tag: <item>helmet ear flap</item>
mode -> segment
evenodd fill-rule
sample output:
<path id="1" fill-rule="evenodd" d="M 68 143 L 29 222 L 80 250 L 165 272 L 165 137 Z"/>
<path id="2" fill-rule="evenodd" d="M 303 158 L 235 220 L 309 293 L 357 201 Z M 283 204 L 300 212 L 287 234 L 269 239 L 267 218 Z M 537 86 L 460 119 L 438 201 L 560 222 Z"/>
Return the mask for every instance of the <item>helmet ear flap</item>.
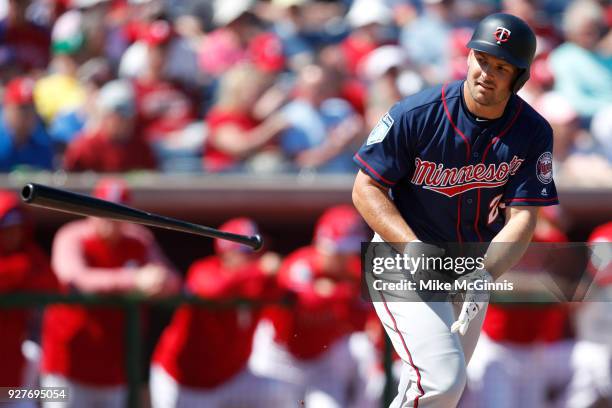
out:
<path id="1" fill-rule="evenodd" d="M 518 93 L 518 92 L 527 81 L 529 79 L 530 75 L 529 68 L 525 69 L 520 69 L 517 77 L 514 82 L 513 87 L 513 93 Z"/>

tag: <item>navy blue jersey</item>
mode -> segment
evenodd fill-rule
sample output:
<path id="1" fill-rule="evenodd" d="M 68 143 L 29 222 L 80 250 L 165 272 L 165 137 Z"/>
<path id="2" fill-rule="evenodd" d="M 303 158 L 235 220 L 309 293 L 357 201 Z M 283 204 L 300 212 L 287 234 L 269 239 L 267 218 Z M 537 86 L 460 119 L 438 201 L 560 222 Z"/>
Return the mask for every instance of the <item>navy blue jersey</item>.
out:
<path id="1" fill-rule="evenodd" d="M 354 158 L 357 165 L 380 185 L 390 188 L 390 196 L 403 217 L 419 239 L 432 242 L 489 242 L 505 224 L 504 207 L 513 205 L 542 206 L 558 204 L 552 169 L 552 129 L 544 118 L 518 96 L 512 95 L 501 118 L 493 121 L 480 122 L 467 109 L 463 100 L 463 80 L 431 88 L 398 102 L 378 123 Z"/>

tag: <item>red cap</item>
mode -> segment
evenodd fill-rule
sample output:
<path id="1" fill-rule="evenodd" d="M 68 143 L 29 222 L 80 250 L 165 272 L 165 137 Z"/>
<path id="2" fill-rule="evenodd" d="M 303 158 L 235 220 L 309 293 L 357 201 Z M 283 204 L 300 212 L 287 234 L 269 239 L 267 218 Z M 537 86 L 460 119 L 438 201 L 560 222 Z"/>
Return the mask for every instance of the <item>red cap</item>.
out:
<path id="1" fill-rule="evenodd" d="M 235 218 L 228 221 L 219 227 L 221 231 L 234 233 L 244 235 L 254 235 L 258 233 L 258 227 L 254 221 L 245 217 L 238 218 Z M 250 252 L 253 250 L 249 247 L 232 241 L 220 239 L 215 239 L 214 244 L 215 250 L 217 254 L 220 254 L 231 251 Z"/>
<path id="2" fill-rule="evenodd" d="M 173 34 L 172 28 L 168 22 L 163 20 L 158 20 L 153 22 L 149 25 L 143 29 L 141 39 L 147 44 L 152 46 L 156 46 L 163 45 L 169 42 Z"/>
<path id="3" fill-rule="evenodd" d="M 255 65 L 262 70 L 268 72 L 277 72 L 283 69 L 285 65 L 285 58 L 283 54 L 282 44 L 279 38 L 275 35 L 271 33 L 263 33 L 253 38 L 249 45 L 252 60 Z"/>
<path id="4" fill-rule="evenodd" d="M 360 215 L 352 206 L 346 205 L 341 205 L 327 209 L 319 219 L 315 229 L 314 242 L 316 246 L 329 252 L 346 253 L 356 253 L 360 251 L 361 243 L 366 240 L 365 228 Z"/>
<path id="5" fill-rule="evenodd" d="M 93 192 L 94 197 L 113 202 L 123 204 L 131 202 L 131 193 L 127 184 L 124 180 L 117 178 L 102 178 L 96 185 Z"/>
<path id="6" fill-rule="evenodd" d="M 18 195 L 13 192 L 5 190 L 0 190 L 0 228 L 9 227 L 9 226 L 26 224 L 25 215 L 21 206 Z"/>
<path id="7" fill-rule="evenodd" d="M 32 78 L 24 77 L 17 77 L 9 82 L 5 87 L 4 100 L 4 105 L 24 105 L 33 104 L 33 97 L 34 81 Z"/>

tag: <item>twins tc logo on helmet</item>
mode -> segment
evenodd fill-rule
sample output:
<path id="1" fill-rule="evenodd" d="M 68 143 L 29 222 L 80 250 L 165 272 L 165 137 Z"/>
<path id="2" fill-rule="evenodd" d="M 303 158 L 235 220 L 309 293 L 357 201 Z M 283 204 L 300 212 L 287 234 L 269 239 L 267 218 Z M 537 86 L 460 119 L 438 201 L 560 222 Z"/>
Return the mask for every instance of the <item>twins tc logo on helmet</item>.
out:
<path id="1" fill-rule="evenodd" d="M 536 166 L 536 174 L 539 181 L 544 184 L 547 184 L 551 182 L 553 178 L 553 169 L 552 156 L 551 152 L 544 152 L 539 156 Z"/>
<path id="2" fill-rule="evenodd" d="M 495 32 L 494 31 L 494 36 L 496 40 L 498 45 L 501 45 L 501 43 L 507 42 L 509 39 L 511 32 L 511 31 L 504 27 L 498 26 Z"/>

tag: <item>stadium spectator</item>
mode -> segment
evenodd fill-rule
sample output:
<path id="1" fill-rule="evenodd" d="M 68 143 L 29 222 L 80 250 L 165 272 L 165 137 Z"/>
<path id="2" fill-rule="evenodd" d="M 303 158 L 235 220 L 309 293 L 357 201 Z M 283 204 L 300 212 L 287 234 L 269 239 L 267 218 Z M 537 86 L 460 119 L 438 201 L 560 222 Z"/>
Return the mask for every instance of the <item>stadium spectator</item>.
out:
<path id="1" fill-rule="evenodd" d="M 0 293 L 5 294 L 13 292 L 52 292 L 57 291 L 57 281 L 51 269 L 49 260 L 40 247 L 34 242 L 32 221 L 21 206 L 18 196 L 14 193 L 2 190 L 0 194 Z M 29 383 L 26 377 L 27 365 L 22 348 L 23 342 L 30 336 L 32 310 L 19 309 L 0 309 L 0 327 L 2 331 L 0 338 L 0 358 L 2 362 L 2 368 L 0 372 L 0 384 L 4 387 L 20 388 L 25 387 L 36 387 L 35 383 Z M 36 406 L 33 400 L 25 402 L 5 403 L 7 408 L 32 408 Z"/>
<path id="2" fill-rule="evenodd" d="M 534 105 L 538 105 L 538 99 L 552 91 L 554 83 L 554 77 L 550 68 L 550 64 L 549 60 L 550 54 L 537 54 L 531 66 L 530 78 L 519 92 L 518 95 L 528 103 Z M 575 113 L 575 109 L 572 106 L 572 109 Z"/>
<path id="3" fill-rule="evenodd" d="M 213 22 L 216 29 L 207 35 L 202 42 L 198 51 L 200 68 L 211 77 L 217 78 L 237 63 L 248 59 L 248 45 L 253 37 L 261 32 L 255 16 L 252 12 L 252 7 L 256 4 L 255 0 L 238 0 L 229 2 L 224 0 L 214 0 L 213 5 Z"/>
<path id="4" fill-rule="evenodd" d="M 205 120 L 209 130 L 204 156 L 203 166 L 206 171 L 213 172 L 236 170 L 248 159 L 264 152 L 274 154 L 274 140 L 277 136 L 287 125 L 285 119 L 279 114 L 270 115 L 267 119 L 261 121 L 254 117 L 253 109 L 259 99 L 270 84 L 270 76 L 264 73 L 251 64 L 241 63 L 232 68 L 222 76 L 219 88 L 219 97 L 217 102 L 208 113 Z M 271 156 L 266 155 L 268 161 L 274 160 Z M 277 162 L 283 161 L 277 157 Z"/>
<path id="5" fill-rule="evenodd" d="M 251 351 L 253 334 L 261 313 L 261 305 L 245 305 L 212 309 L 208 307 L 184 306 L 177 310 L 172 321 L 163 333 L 154 353 L 151 374 L 150 389 L 153 408 L 165 408 L 186 406 L 218 408 L 225 407 L 279 407 L 290 406 L 292 402 L 284 399 L 283 390 L 277 381 L 256 376 L 248 369 L 247 364 Z M 257 254 L 247 247 L 230 241 L 215 240 L 215 255 L 194 262 L 187 273 L 186 288 L 188 292 L 206 299 L 226 302 L 238 299 L 246 299 L 257 301 L 277 299 L 279 292 L 275 284 L 275 276 L 280 263 L 279 255 L 269 252 L 262 255 Z M 252 220 L 245 218 L 235 218 L 223 224 L 219 230 L 246 235 L 257 234 L 257 227 Z"/>
<path id="6" fill-rule="evenodd" d="M 562 26 L 567 41 L 552 51 L 550 58 L 551 67 L 555 78 L 555 89 L 569 101 L 580 116 L 588 120 L 600 109 L 612 103 L 612 54 L 601 52 L 598 48 L 603 33 L 606 29 L 603 9 L 596 1 L 588 0 L 574 0 L 565 11 Z"/>
<path id="7" fill-rule="evenodd" d="M 86 37 L 83 28 L 83 14 L 77 10 L 70 10 L 58 18 L 53 27 L 51 47 L 53 54 L 49 67 L 48 74 L 37 81 L 34 95 L 37 108 L 46 123 L 51 123 L 57 114 L 62 111 L 76 108 L 82 105 L 85 99 L 85 92 L 77 77 L 77 72 L 80 64 L 84 61 Z"/>
<path id="8" fill-rule="evenodd" d="M 82 60 L 85 61 L 94 58 L 107 58 L 107 45 L 110 38 L 107 28 L 107 22 L 109 14 L 113 11 L 113 0 L 76 0 L 72 2 L 72 7 L 78 9 L 82 15 L 81 29 L 86 40 L 83 46 L 83 56 Z"/>
<path id="9" fill-rule="evenodd" d="M 550 16 L 545 13 L 538 12 L 539 2 L 535 0 L 502 0 L 502 12 L 514 15 L 524 20 L 532 29 L 536 35 L 537 41 L 537 47 L 536 54 L 548 53 L 555 47 L 559 45 L 562 41 L 560 34 L 552 23 Z"/>
<path id="10" fill-rule="evenodd" d="M 274 0 L 270 2 L 272 9 L 266 9 L 267 13 L 260 14 L 262 18 L 268 18 L 273 32 L 277 35 L 281 42 L 284 55 L 287 57 L 289 66 L 292 70 L 296 70 L 315 61 L 315 49 L 308 37 L 306 32 L 305 6 L 306 8 L 310 0 Z"/>
<path id="11" fill-rule="evenodd" d="M 133 88 L 129 82 L 122 80 L 116 80 L 108 83 L 101 88 L 97 97 L 94 116 L 89 117 L 82 133 L 77 136 L 67 147 L 64 158 L 64 166 L 66 170 L 78 172 L 82 171 L 117 172 L 141 169 L 155 169 L 155 160 L 149 146 L 143 139 L 139 132 L 139 128 L 136 123 L 136 112 Z"/>
<path id="12" fill-rule="evenodd" d="M 51 170 L 53 166 L 53 151 L 52 142 L 40 119 L 34 105 L 33 94 L 34 80 L 27 77 L 16 77 L 8 83 L 5 89 L 0 124 L 0 171 L 8 172 L 20 167 L 29 167 L 41 170 Z"/>
<path id="13" fill-rule="evenodd" d="M 449 44 L 450 46 L 449 52 L 450 74 L 450 80 L 459 80 L 467 76 L 467 66 L 465 62 L 470 50 L 467 46 L 472 34 L 472 30 L 468 28 L 463 27 L 461 28 L 455 28 L 451 31 Z"/>
<path id="14" fill-rule="evenodd" d="M 321 49 L 318 54 L 318 64 L 308 64 L 311 65 L 319 65 L 331 73 L 334 78 L 338 83 L 333 85 L 337 90 L 338 96 L 350 103 L 354 110 L 363 116 L 365 114 L 365 110 L 367 91 L 367 82 L 363 76 L 363 72 L 359 72 L 359 76 L 350 75 L 349 70 L 345 56 L 342 50 L 342 44 L 332 44 Z M 299 68 L 301 69 L 295 70 L 297 75 L 304 67 Z M 362 70 L 363 67 L 361 63 L 358 71 Z"/>
<path id="15" fill-rule="evenodd" d="M 356 142 L 362 134 L 362 120 L 346 100 L 338 98 L 338 82 L 331 71 L 318 65 L 309 65 L 300 71 L 297 81 L 294 99 L 281 109 L 282 115 L 289 123 L 289 127 L 283 133 L 281 139 L 281 146 L 285 155 L 291 158 L 295 169 L 314 169 L 327 172 L 334 171 L 347 171 L 353 168 L 352 159 L 352 143 Z"/>
<path id="16" fill-rule="evenodd" d="M 169 56 L 168 49 L 171 39 L 175 35 L 169 23 L 163 20 L 158 20 L 153 22 L 143 30 L 141 39 L 146 45 L 146 64 L 138 73 L 133 81 L 135 93 L 139 125 L 142 126 L 145 140 L 150 143 L 162 140 L 182 131 L 188 125 L 195 121 L 195 114 L 197 110 L 192 100 L 185 90 L 168 78 L 164 69 L 166 60 Z"/>
<path id="17" fill-rule="evenodd" d="M 171 23 L 164 20 L 144 21 L 135 21 L 125 27 L 125 31 L 130 31 L 126 36 L 134 41 L 121 55 L 119 66 L 119 76 L 123 78 L 136 78 L 145 70 L 150 63 L 148 54 L 155 51 L 148 51 L 152 47 L 163 47 L 164 55 L 161 68 L 165 79 L 175 81 L 185 88 L 201 87 L 205 80 L 204 76 L 200 70 L 197 61 L 196 46 L 202 40 L 198 37 L 194 38 L 186 37 L 176 30 L 166 32 L 164 27 L 171 28 Z M 170 37 L 165 37 L 166 33 L 171 33 Z"/>
<path id="18" fill-rule="evenodd" d="M 359 383 L 357 363 L 350 350 L 350 335 L 363 329 L 368 311 L 367 305 L 359 296 L 360 259 L 358 255 L 362 242 L 365 238 L 365 230 L 360 217 L 351 206 L 337 206 L 326 211 L 317 222 L 312 245 L 295 250 L 284 260 L 278 275 L 278 285 L 296 299 L 291 308 L 273 307 L 266 311 L 255 336 L 254 348 L 250 364 L 254 372 L 260 375 L 284 381 L 294 404 L 301 400 L 306 408 L 348 407 L 352 403 L 349 389 Z"/>
<path id="19" fill-rule="evenodd" d="M 65 292 L 76 291 L 81 293 L 102 294 L 138 293 L 146 297 L 164 296 L 178 291 L 180 284 L 177 274 L 162 253 L 150 231 L 141 226 L 97 218 L 72 221 L 59 229 L 53 241 L 52 265 Z M 68 387 L 69 401 L 62 406 L 73 407 L 125 407 L 127 392 L 125 368 L 125 315 L 119 307 L 90 307 L 71 305 L 55 305 L 47 308 L 43 322 L 42 339 L 43 347 L 42 386 Z M 95 197 L 119 203 L 129 203 L 130 195 L 128 187 L 121 179 L 102 179 L 97 183 L 93 193 Z M 57 403 L 46 403 L 42 406 L 55 407 Z"/>
<path id="20" fill-rule="evenodd" d="M 602 149 L 604 154 L 607 158 L 609 163 L 612 163 L 612 105 L 611 105 L 598 111 L 591 122 L 590 131 L 594 138 Z"/>
<path id="21" fill-rule="evenodd" d="M 108 62 L 102 58 L 95 58 L 86 62 L 80 66 L 77 73 L 77 77 L 85 93 L 85 99 L 83 104 L 60 111 L 49 125 L 49 133 L 55 145 L 56 149 L 63 151 L 68 143 L 72 141 L 83 129 L 87 120 L 90 116 L 95 115 L 95 108 L 97 95 L 99 90 L 104 84 L 112 79 L 112 70 Z"/>
<path id="22" fill-rule="evenodd" d="M 349 35 L 342 43 L 342 49 L 347 66 L 349 75 L 356 75 L 360 64 L 367 55 L 382 44 L 385 39 L 382 35 L 384 28 L 392 23 L 392 10 L 381 0 L 356 0 L 352 4 L 347 14 L 346 18 L 352 29 Z"/>
<path id="23" fill-rule="evenodd" d="M 385 45 L 376 49 L 369 54 L 362 65 L 362 77 L 369 81 L 366 114 L 366 128 L 372 129 L 383 115 L 397 102 L 404 97 L 417 92 L 424 86 L 424 81 L 410 66 L 405 50 L 399 46 Z"/>
<path id="24" fill-rule="evenodd" d="M 26 11 L 32 0 L 7 0 L 5 5 L 6 9 L 6 15 L 0 22 L 0 80 L 4 82 L 18 75 L 30 74 L 37 75 L 45 71 L 49 62 L 51 38 L 48 29 L 28 21 Z"/>
<path id="25" fill-rule="evenodd" d="M 405 48 L 409 58 L 416 66 L 419 72 L 428 84 L 437 84 L 448 80 L 451 74 L 450 47 L 451 33 L 456 17 L 454 0 L 425 0 L 423 4 L 423 10 L 418 16 L 403 27 L 399 38 L 401 46 Z"/>
<path id="26" fill-rule="evenodd" d="M 580 120 L 578 114 L 567 100 L 557 92 L 548 92 L 539 97 L 534 104 L 535 109 L 549 122 L 553 130 L 555 148 L 553 152 L 553 159 L 556 172 L 565 180 L 581 185 L 587 185 L 598 186 L 609 185 L 612 177 L 612 167 L 606 156 L 596 144 L 588 131 L 580 127 Z"/>

